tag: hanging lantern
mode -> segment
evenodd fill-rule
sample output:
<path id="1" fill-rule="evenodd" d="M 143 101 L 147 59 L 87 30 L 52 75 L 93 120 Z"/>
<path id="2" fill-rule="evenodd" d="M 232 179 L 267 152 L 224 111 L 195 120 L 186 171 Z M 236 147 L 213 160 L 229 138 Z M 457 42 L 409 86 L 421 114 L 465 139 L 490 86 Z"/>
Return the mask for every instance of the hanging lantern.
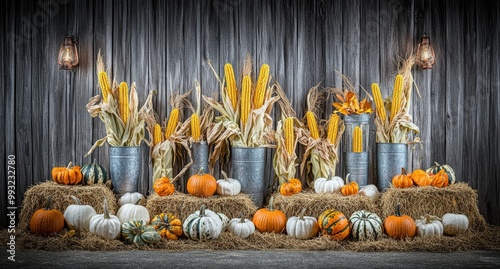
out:
<path id="1" fill-rule="evenodd" d="M 64 41 L 61 45 L 58 57 L 58 63 L 60 67 L 61 70 L 73 70 L 73 68 L 77 66 L 79 61 L 77 48 L 73 36 L 65 36 Z"/>
<path id="2" fill-rule="evenodd" d="M 430 37 L 425 34 L 427 33 L 424 33 L 424 34 L 421 38 L 420 42 L 418 46 L 416 57 L 416 61 L 419 66 L 423 69 L 432 69 L 434 64 L 435 64 L 435 56 L 433 48 L 430 41 Z"/>

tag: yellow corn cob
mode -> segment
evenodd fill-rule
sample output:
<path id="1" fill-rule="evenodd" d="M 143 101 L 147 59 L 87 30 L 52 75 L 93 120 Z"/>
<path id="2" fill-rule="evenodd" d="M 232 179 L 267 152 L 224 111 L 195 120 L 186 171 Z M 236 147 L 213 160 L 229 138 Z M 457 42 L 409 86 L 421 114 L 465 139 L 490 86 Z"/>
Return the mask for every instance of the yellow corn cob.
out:
<path id="1" fill-rule="evenodd" d="M 256 87 L 254 95 L 253 104 L 253 108 L 256 109 L 260 108 L 264 103 L 265 95 L 267 89 L 267 85 L 269 74 L 270 66 L 264 63 L 261 67 Z"/>
<path id="2" fill-rule="evenodd" d="M 313 139 L 317 139 L 319 138 L 319 134 L 317 124 L 314 113 L 311 111 L 307 111 L 306 113 L 306 117 L 307 123 L 311 136 Z"/>
<path id="3" fill-rule="evenodd" d="M 163 135 L 160 124 L 156 124 L 154 127 L 153 134 L 153 145 L 156 145 L 162 142 L 163 139 L 162 138 Z"/>
<path id="4" fill-rule="evenodd" d="M 175 108 L 171 111 L 165 132 L 165 138 L 168 139 L 174 132 L 177 126 L 179 116 L 179 112 L 178 108 Z"/>
<path id="5" fill-rule="evenodd" d="M 130 110 L 129 109 L 129 99 L 128 86 L 126 82 L 121 82 L 119 86 L 118 93 L 118 104 L 119 108 L 120 116 L 125 124 L 126 124 L 129 117 Z"/>
<path id="6" fill-rule="evenodd" d="M 251 104 L 250 100 L 251 98 L 251 90 L 252 86 L 251 84 L 251 80 L 249 76 L 244 76 L 243 79 L 242 87 L 241 102 L 240 107 L 241 113 L 241 117 L 242 125 L 245 126 L 249 115 L 250 114 Z"/>
<path id="7" fill-rule="evenodd" d="M 395 116 L 398 112 L 401 107 L 402 90 L 403 86 L 403 79 L 402 75 L 397 75 L 395 79 L 393 94 L 391 105 L 391 110 L 390 121 L 392 121 Z"/>
<path id="8" fill-rule="evenodd" d="M 353 142 L 352 148 L 352 152 L 362 152 L 362 131 L 360 127 L 358 126 L 357 126 L 354 128 L 353 135 L 352 144 Z"/>
<path id="9" fill-rule="evenodd" d="M 193 113 L 191 117 L 191 135 L 194 141 L 196 142 L 199 140 L 200 136 L 200 124 L 199 117 L 197 113 Z"/>
<path id="10" fill-rule="evenodd" d="M 338 133 L 338 127 L 340 118 L 339 117 L 336 113 L 333 113 L 330 119 L 328 126 L 328 130 L 327 135 L 328 141 L 332 144 L 334 144 L 336 141 Z"/>
<path id="11" fill-rule="evenodd" d="M 230 98 L 233 109 L 236 109 L 237 105 L 237 89 L 236 82 L 232 65 L 228 63 L 224 66 L 225 77 L 226 79 L 228 97 Z"/>
<path id="12" fill-rule="evenodd" d="M 110 86 L 110 82 L 106 72 L 104 71 L 102 71 L 98 73 L 98 78 L 99 86 L 100 86 L 103 98 L 103 101 L 106 102 L 108 101 L 108 96 L 111 90 Z"/>
<path id="13" fill-rule="evenodd" d="M 380 89 L 378 84 L 377 83 L 373 83 L 372 86 L 372 92 L 376 108 L 377 114 L 377 115 L 383 123 L 385 123 L 387 116 L 386 117 L 386 112 L 382 96 L 381 95 Z"/>
<path id="14" fill-rule="evenodd" d="M 293 122 L 293 118 L 290 117 L 285 119 L 284 126 L 285 147 L 286 150 L 290 155 L 293 154 L 294 150 L 294 137 Z"/>

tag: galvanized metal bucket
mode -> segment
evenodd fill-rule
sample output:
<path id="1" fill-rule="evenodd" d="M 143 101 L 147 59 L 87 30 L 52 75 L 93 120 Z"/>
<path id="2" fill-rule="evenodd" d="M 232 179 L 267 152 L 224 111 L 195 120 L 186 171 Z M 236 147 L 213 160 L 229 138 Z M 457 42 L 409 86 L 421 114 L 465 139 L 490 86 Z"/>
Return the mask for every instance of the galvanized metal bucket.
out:
<path id="1" fill-rule="evenodd" d="M 191 151 L 193 164 L 190 167 L 188 171 L 186 176 L 183 178 L 185 179 L 184 186 L 188 185 L 187 184 L 187 180 L 193 175 L 198 173 L 201 167 L 202 168 L 203 168 L 205 173 L 208 173 L 208 167 L 209 149 L 208 145 L 206 141 L 201 141 L 196 143 L 192 143 L 192 146 Z"/>
<path id="2" fill-rule="evenodd" d="M 389 188 L 389 184 L 394 176 L 401 173 L 401 168 L 407 169 L 408 157 L 408 148 L 407 144 L 403 143 L 377 143 L 377 170 L 378 182 L 377 186 L 380 190 L 384 190 Z"/>
<path id="3" fill-rule="evenodd" d="M 356 114 L 348 115 L 344 116 L 345 131 L 343 135 L 343 152 L 347 153 L 352 151 L 352 143 L 353 131 L 356 126 L 360 127 L 362 131 L 362 143 L 363 147 L 362 152 L 367 151 L 366 149 L 369 144 L 369 125 L 371 114 Z"/>
<path id="4" fill-rule="evenodd" d="M 141 147 L 116 147 L 113 146 L 109 147 L 110 171 L 110 175 L 114 192 L 117 194 L 122 195 L 128 192 L 138 192 L 138 184 L 141 174 L 141 163 L 142 159 L 141 154 Z"/>
<path id="5" fill-rule="evenodd" d="M 349 179 L 357 183 L 361 187 L 368 185 L 369 157 L 367 152 L 346 152 L 346 173 L 350 174 Z"/>
<path id="6" fill-rule="evenodd" d="M 241 192 L 249 195 L 251 199 L 258 208 L 262 207 L 268 186 L 268 182 L 265 178 L 266 156 L 266 148 L 262 147 L 249 148 L 233 147 L 231 150 L 231 173 L 230 177 L 239 180 L 241 187 Z"/>

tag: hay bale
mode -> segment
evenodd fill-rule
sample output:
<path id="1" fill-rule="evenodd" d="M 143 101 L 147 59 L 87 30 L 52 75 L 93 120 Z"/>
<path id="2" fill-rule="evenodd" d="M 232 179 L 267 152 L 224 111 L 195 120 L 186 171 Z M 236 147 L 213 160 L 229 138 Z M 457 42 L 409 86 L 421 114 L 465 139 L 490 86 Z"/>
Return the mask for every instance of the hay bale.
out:
<path id="1" fill-rule="evenodd" d="M 47 198 L 50 196 L 52 197 L 52 208 L 60 210 L 62 213 L 73 202 L 70 197 L 70 194 L 78 198 L 82 204 L 86 204 L 92 206 L 99 215 L 103 213 L 103 199 L 107 197 L 110 213 L 115 214 L 117 210 L 118 206 L 116 195 L 107 187 L 103 185 L 93 185 L 89 186 L 75 185 L 66 185 L 58 184 L 52 181 L 47 181 L 42 183 L 32 186 L 25 192 L 18 225 L 18 230 L 25 231 L 29 230 L 29 222 L 31 217 L 36 210 L 43 207 Z"/>
<path id="2" fill-rule="evenodd" d="M 326 210 L 331 209 L 336 209 L 343 213 L 348 217 L 356 211 L 361 210 L 369 211 L 380 215 L 380 211 L 376 203 L 372 201 L 368 196 L 356 195 L 344 196 L 339 193 L 325 193 L 319 194 L 309 190 L 290 196 L 284 196 L 278 193 L 274 197 L 274 207 L 284 212 L 287 217 L 298 216 L 302 209 L 306 208 L 305 214 L 309 216 L 318 217 Z"/>
<path id="3" fill-rule="evenodd" d="M 436 188 L 431 186 L 421 187 L 414 187 L 402 189 L 396 188 L 390 188 L 383 193 L 379 200 L 383 218 L 394 214 L 396 204 L 401 203 L 401 214 L 405 214 L 410 216 L 415 219 L 427 214 L 433 215 L 441 217 L 446 213 L 465 214 L 469 219 L 469 227 L 474 230 L 483 231 L 486 226 L 486 222 L 484 218 L 480 213 L 478 207 L 478 199 L 477 192 L 470 187 L 465 183 L 458 183 L 445 188 Z"/>
<path id="4" fill-rule="evenodd" d="M 201 198 L 175 191 L 171 196 L 160 196 L 155 193 L 148 196 L 146 206 L 152 218 L 157 214 L 164 212 L 170 212 L 182 220 L 186 219 L 191 214 L 200 209 L 201 205 L 206 205 L 208 209 L 217 212 L 222 212 L 230 218 L 239 217 L 241 211 L 246 218 L 251 218 L 257 209 L 247 194 L 240 194 L 233 196 L 222 196 L 216 195 L 205 198 Z"/>

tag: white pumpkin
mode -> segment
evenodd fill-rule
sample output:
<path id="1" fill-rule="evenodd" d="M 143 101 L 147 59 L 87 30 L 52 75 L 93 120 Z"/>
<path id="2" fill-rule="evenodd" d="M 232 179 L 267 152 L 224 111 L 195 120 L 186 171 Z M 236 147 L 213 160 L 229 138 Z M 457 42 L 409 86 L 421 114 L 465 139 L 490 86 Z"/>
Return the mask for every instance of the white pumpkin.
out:
<path id="1" fill-rule="evenodd" d="M 219 217 L 215 213 L 209 215 L 206 213 L 206 209 L 205 205 L 202 205 L 201 209 L 190 215 L 184 220 L 183 225 L 183 231 L 186 236 L 191 239 L 196 240 L 203 241 L 218 238 L 222 230 L 221 225 L 221 221 Z"/>
<path id="2" fill-rule="evenodd" d="M 228 225 L 228 230 L 232 233 L 244 239 L 248 238 L 251 235 L 255 232 L 255 226 L 252 221 L 243 217 L 242 213 L 240 218 L 235 218 L 231 219 Z"/>
<path id="3" fill-rule="evenodd" d="M 309 239 L 318 236 L 319 230 L 319 226 L 316 218 L 309 216 L 304 216 L 305 211 L 305 207 L 301 212 L 297 218 L 297 216 L 293 216 L 288 219 L 286 223 L 286 230 L 287 234 L 295 238 L 300 239 Z"/>
<path id="4" fill-rule="evenodd" d="M 115 239 L 120 235 L 121 231 L 121 225 L 120 221 L 117 216 L 109 214 L 108 203 L 106 199 L 104 199 L 104 205 L 103 214 L 99 214 L 95 215 L 90 219 L 89 228 L 90 233 L 91 233 L 105 239 L 111 240 Z"/>
<path id="5" fill-rule="evenodd" d="M 375 185 L 371 184 L 365 186 L 358 192 L 361 196 L 362 195 L 370 197 L 373 202 L 377 201 L 379 198 L 380 194 L 377 187 Z"/>
<path id="6" fill-rule="evenodd" d="M 329 171 L 329 176 L 326 178 L 317 178 L 314 182 L 314 188 L 316 193 L 334 193 L 340 191 L 341 188 L 344 184 L 344 180 L 340 177 L 336 176 L 332 177 L 332 173 L 330 172 Z"/>
<path id="7" fill-rule="evenodd" d="M 117 216 L 122 224 L 129 221 L 143 221 L 144 225 L 148 225 L 150 221 L 150 216 L 148 210 L 143 206 L 139 204 L 137 204 L 141 201 L 137 199 L 136 204 L 132 204 L 128 203 L 120 207 L 117 213 Z"/>
<path id="8" fill-rule="evenodd" d="M 445 213 L 442 218 L 442 222 L 444 229 L 444 234 L 453 236 L 458 234 L 465 233 L 467 230 L 469 225 L 469 221 L 467 216 L 463 214 L 459 214 Z"/>
<path id="9" fill-rule="evenodd" d="M 93 216 L 97 214 L 95 210 L 92 206 L 88 205 L 82 205 L 77 197 L 71 195 L 70 197 L 75 203 L 68 206 L 65 210 L 63 215 L 66 222 L 70 230 L 74 230 L 80 232 L 85 232 L 89 231 L 89 226 L 90 220 Z"/>
<path id="10" fill-rule="evenodd" d="M 239 194 L 241 190 L 241 185 L 239 181 L 235 179 L 231 178 L 228 178 L 227 174 L 223 171 L 221 171 L 222 176 L 223 174 L 223 179 L 217 180 L 217 192 L 219 195 L 226 196 L 231 196 Z"/>
<path id="11" fill-rule="evenodd" d="M 429 215 L 430 214 L 426 214 L 426 215 L 415 221 L 416 227 L 416 232 L 418 236 L 427 237 L 438 237 L 442 236 L 444 232 L 444 228 L 443 225 L 438 217 Z"/>
<path id="12" fill-rule="evenodd" d="M 352 238 L 359 240 L 375 240 L 382 236 L 383 232 L 383 226 L 381 218 L 375 213 L 370 212 L 363 210 L 354 212 L 350 217 L 349 220 L 351 228 Z"/>
<path id="13" fill-rule="evenodd" d="M 134 193 L 126 193 L 121 196 L 119 200 L 119 205 L 120 207 L 124 205 L 125 204 L 135 204 L 139 199 L 143 199 L 145 198 L 141 193 L 137 192 L 132 192 Z"/>

